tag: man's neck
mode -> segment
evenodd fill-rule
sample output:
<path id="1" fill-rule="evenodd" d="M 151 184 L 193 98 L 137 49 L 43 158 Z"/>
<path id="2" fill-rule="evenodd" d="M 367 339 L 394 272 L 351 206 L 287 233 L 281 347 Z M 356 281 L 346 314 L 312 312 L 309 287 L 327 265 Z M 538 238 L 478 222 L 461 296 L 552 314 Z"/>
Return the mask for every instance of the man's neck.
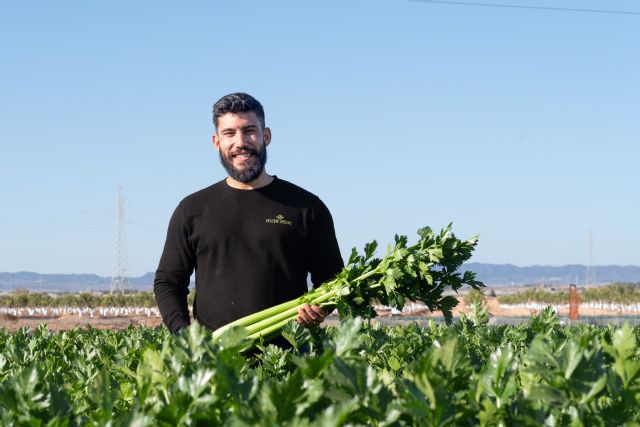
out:
<path id="1" fill-rule="evenodd" d="M 229 176 L 226 178 L 226 182 L 230 187 L 238 189 L 247 190 L 253 190 L 264 187 L 269 184 L 273 181 L 273 177 L 266 173 L 264 170 L 259 177 L 252 181 L 245 183 L 236 180 Z"/>

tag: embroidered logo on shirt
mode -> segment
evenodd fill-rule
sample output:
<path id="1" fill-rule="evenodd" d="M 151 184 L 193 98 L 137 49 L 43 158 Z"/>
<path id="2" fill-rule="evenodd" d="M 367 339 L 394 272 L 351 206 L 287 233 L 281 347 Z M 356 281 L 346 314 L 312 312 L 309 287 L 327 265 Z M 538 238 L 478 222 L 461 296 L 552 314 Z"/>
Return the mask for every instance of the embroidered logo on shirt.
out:
<path id="1" fill-rule="evenodd" d="M 265 223 L 277 224 L 292 225 L 292 221 L 286 220 L 284 216 L 282 214 L 278 214 L 275 218 L 269 218 L 265 219 Z"/>

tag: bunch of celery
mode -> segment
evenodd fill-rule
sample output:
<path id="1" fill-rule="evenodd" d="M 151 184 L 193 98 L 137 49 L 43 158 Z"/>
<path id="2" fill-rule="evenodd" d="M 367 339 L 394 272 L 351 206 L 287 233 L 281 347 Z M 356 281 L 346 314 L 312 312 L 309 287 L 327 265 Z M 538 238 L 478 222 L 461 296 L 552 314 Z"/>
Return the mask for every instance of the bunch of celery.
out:
<path id="1" fill-rule="evenodd" d="M 452 309 L 457 305 L 457 299 L 451 295 L 443 297 L 443 292 L 447 286 L 456 291 L 465 284 L 477 289 L 485 285 L 475 279 L 475 273 L 466 270 L 461 276 L 457 270 L 470 256 L 477 242 L 477 236 L 465 241 L 457 239 L 452 232 L 450 224 L 437 234 L 427 227 L 418 230 L 419 240 L 410 247 L 406 236 L 395 236 L 395 245 L 389 247 L 386 255 L 381 259 L 373 257 L 378 243 L 374 241 L 365 245 L 363 256 L 354 248 L 344 269 L 332 280 L 323 284 L 300 297 L 239 319 L 212 332 L 215 340 L 227 330 L 235 326 L 245 327 L 250 339 L 269 338 L 279 334 L 284 325 L 296 318 L 299 309 L 306 303 L 322 307 L 329 311 L 337 308 L 341 319 L 355 317 L 372 318 L 377 314 L 371 305 L 374 301 L 401 310 L 406 301 L 421 301 L 432 311 L 441 310 L 447 323 L 452 320 Z"/>

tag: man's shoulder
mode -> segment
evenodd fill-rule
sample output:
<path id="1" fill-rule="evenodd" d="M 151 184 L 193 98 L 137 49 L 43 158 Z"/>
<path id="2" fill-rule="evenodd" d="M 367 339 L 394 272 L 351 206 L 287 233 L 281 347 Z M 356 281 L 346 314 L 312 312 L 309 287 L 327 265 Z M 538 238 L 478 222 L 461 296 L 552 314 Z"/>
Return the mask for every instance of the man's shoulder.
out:
<path id="1" fill-rule="evenodd" d="M 315 194 L 297 185 L 285 180 L 278 179 L 278 191 L 273 193 L 273 198 L 278 200 L 282 204 L 292 207 L 296 207 L 305 211 L 311 214 L 312 218 L 321 218 L 332 217 L 329 209 L 322 199 Z"/>
<path id="2" fill-rule="evenodd" d="M 179 205 L 186 209 L 201 206 L 203 202 L 210 201 L 215 198 L 223 194 L 224 188 L 224 179 L 218 182 L 207 187 L 190 194 L 182 199 Z"/>
<path id="3" fill-rule="evenodd" d="M 289 196 L 297 199 L 302 201 L 306 201 L 312 203 L 322 203 L 319 197 L 310 191 L 290 182 L 280 178 L 277 178 L 277 191 L 287 193 Z"/>

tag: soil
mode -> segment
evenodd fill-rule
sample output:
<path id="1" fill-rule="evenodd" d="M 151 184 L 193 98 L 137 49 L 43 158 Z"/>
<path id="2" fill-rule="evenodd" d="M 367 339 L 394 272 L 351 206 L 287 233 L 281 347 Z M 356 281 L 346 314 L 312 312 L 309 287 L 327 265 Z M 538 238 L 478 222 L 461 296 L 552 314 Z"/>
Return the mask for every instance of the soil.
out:
<path id="1" fill-rule="evenodd" d="M 80 317 L 76 315 L 65 315 L 57 317 L 22 317 L 18 318 L 8 315 L 0 315 L 0 329 L 5 328 L 12 332 L 17 330 L 22 327 L 27 327 L 34 329 L 44 322 L 51 331 L 69 330 L 75 327 L 81 327 L 85 328 L 89 325 L 96 329 L 125 329 L 130 326 L 139 326 L 144 325 L 150 327 L 156 327 L 162 324 L 162 319 L 157 317 L 135 316 L 107 317 Z"/>

